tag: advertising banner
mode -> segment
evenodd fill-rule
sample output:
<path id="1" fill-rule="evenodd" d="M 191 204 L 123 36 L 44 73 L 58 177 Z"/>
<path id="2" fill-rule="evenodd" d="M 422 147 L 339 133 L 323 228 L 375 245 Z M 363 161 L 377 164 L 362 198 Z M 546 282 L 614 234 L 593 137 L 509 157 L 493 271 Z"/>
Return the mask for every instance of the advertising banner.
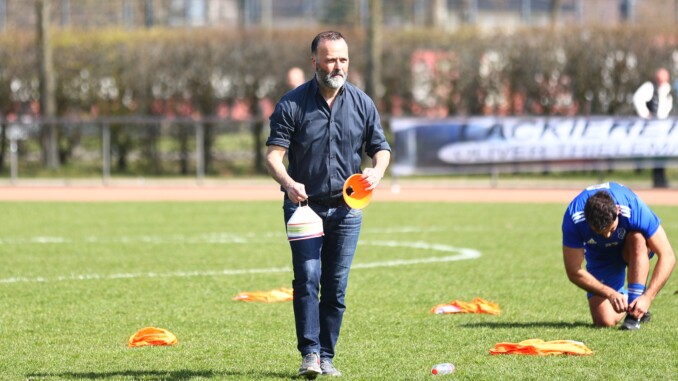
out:
<path id="1" fill-rule="evenodd" d="M 600 170 L 678 165 L 678 119 L 648 120 L 638 118 L 596 117 L 577 118 L 567 117 L 537 118 L 507 117 L 472 117 L 444 119 L 396 118 L 391 119 L 391 129 L 395 138 L 395 161 L 392 168 L 394 176 L 421 174 L 519 172 L 570 170 Z"/>

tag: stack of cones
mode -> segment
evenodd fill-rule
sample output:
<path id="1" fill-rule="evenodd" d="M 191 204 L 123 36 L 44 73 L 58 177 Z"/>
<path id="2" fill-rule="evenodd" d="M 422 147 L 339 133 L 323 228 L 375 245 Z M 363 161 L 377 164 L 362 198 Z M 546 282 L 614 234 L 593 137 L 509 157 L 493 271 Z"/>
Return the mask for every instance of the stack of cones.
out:
<path id="1" fill-rule="evenodd" d="M 307 205 L 303 206 L 299 206 L 289 220 L 287 224 L 287 233 L 289 241 L 303 240 L 322 236 L 324 235 L 322 219 Z"/>

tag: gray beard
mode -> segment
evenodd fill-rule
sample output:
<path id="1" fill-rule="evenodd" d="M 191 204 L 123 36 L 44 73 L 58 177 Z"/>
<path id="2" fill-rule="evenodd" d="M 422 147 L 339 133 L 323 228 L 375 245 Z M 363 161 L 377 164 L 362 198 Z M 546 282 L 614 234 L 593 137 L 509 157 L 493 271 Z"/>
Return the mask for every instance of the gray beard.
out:
<path id="1" fill-rule="evenodd" d="M 346 81 L 346 77 L 345 76 L 337 77 L 332 77 L 330 73 L 328 75 L 321 78 L 322 83 L 329 88 L 335 89 L 339 89 L 340 88 L 344 85 Z"/>

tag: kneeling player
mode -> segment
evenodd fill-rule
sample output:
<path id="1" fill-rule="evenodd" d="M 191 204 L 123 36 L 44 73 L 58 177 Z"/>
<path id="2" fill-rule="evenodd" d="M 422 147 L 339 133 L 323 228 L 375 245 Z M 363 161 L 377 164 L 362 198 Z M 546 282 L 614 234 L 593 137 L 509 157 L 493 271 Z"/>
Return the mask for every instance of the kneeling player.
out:
<path id="1" fill-rule="evenodd" d="M 658 217 L 636 194 L 622 185 L 611 182 L 586 188 L 570 204 L 565 213 L 562 226 L 564 263 L 569 280 L 588 292 L 589 305 L 594 325 L 602 327 L 614 326 L 624 318 L 620 329 L 636 330 L 640 328 L 640 323 L 650 320 L 649 305 L 667 281 L 675 265 L 675 255 Z M 650 266 L 650 259 L 656 255 L 657 261 L 652 276 L 646 287 Z M 624 286 L 625 278 L 628 278 L 628 291 Z M 586 266 L 581 268 L 585 258 Z"/>

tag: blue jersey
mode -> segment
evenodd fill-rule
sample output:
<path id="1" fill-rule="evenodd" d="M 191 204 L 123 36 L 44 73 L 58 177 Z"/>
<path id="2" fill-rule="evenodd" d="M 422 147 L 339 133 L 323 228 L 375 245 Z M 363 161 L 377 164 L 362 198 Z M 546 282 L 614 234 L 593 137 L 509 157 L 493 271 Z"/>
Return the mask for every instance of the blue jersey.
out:
<path id="1" fill-rule="evenodd" d="M 612 182 L 586 187 L 569 205 L 564 216 L 562 226 L 562 242 L 564 246 L 572 248 L 584 248 L 587 261 L 593 261 L 608 257 L 612 254 L 621 254 L 626 234 L 630 231 L 640 232 L 646 239 L 651 237 L 656 232 L 660 225 L 660 220 L 657 216 L 638 196 L 625 186 Z M 584 207 L 589 197 L 601 190 L 607 190 L 615 201 L 619 208 L 619 222 L 616 229 L 609 239 L 602 236 L 592 231 L 584 216 Z"/>

